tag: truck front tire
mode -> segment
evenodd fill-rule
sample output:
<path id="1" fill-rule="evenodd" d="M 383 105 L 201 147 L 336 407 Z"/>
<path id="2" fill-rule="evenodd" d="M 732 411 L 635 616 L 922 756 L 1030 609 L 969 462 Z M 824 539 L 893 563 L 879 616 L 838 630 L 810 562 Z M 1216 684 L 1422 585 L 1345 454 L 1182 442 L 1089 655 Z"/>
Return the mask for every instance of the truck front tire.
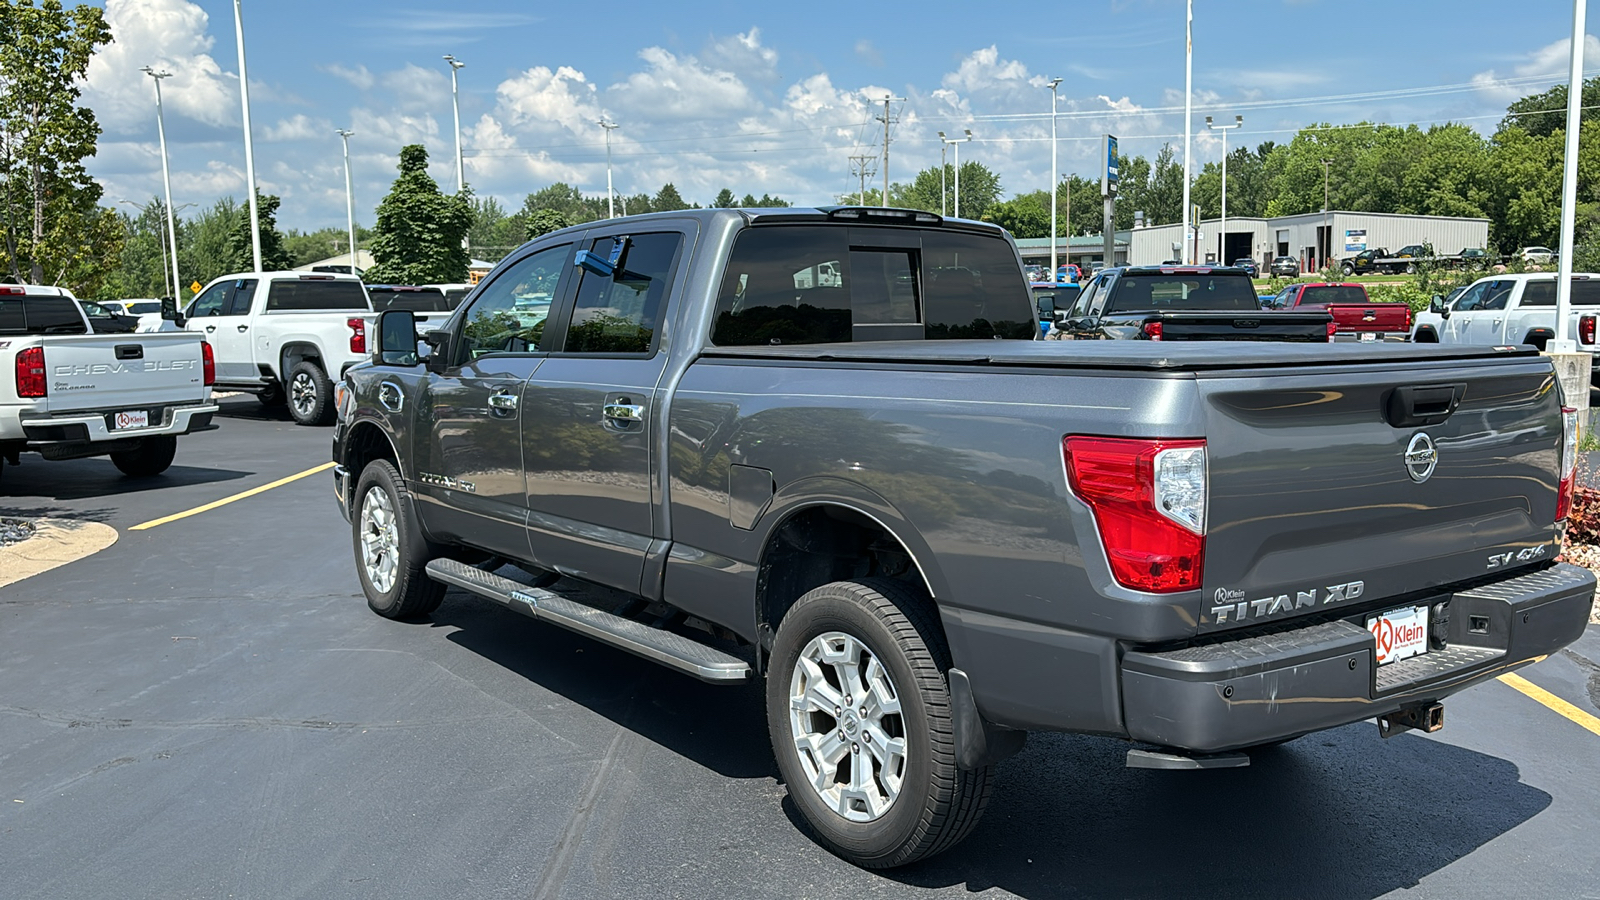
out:
<path id="1" fill-rule="evenodd" d="M 110 453 L 111 462 L 122 472 L 129 477 L 151 477 L 162 474 L 169 468 L 175 457 L 177 441 L 175 436 L 168 435 L 143 438 L 135 449 Z"/>
<path id="2" fill-rule="evenodd" d="M 297 363 L 291 370 L 287 388 L 290 414 L 299 425 L 316 426 L 331 424 L 335 412 L 332 399 L 332 385 L 327 375 L 316 362 L 308 360 Z"/>
<path id="3" fill-rule="evenodd" d="M 956 766 L 950 694 L 945 674 L 951 667 L 947 645 L 925 594 L 907 583 L 886 578 L 824 584 L 801 597 L 784 617 L 775 637 L 767 679 L 769 730 L 779 769 L 794 803 L 815 837 L 831 851 L 866 869 L 900 866 L 941 852 L 963 840 L 978 823 L 992 791 L 993 767 L 967 771 Z"/>
<path id="4" fill-rule="evenodd" d="M 389 461 L 379 459 L 368 464 L 358 477 L 351 518 L 353 546 L 358 576 L 370 608 L 379 615 L 393 619 L 404 619 L 428 614 L 437 609 L 445 593 L 445 586 L 427 577 L 424 567 L 433 555 L 416 519 L 412 498 L 398 470 Z"/>

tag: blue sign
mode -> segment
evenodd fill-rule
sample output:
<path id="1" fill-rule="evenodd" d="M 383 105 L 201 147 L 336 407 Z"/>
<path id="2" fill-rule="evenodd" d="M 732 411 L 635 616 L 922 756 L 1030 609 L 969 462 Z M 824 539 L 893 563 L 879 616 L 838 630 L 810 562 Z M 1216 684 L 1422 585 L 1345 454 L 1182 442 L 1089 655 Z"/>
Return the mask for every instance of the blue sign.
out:
<path id="1" fill-rule="evenodd" d="M 1104 136 L 1105 168 L 1102 177 L 1102 194 L 1106 196 L 1116 193 L 1119 179 L 1119 163 L 1117 147 L 1118 141 L 1117 137 L 1108 134 Z"/>

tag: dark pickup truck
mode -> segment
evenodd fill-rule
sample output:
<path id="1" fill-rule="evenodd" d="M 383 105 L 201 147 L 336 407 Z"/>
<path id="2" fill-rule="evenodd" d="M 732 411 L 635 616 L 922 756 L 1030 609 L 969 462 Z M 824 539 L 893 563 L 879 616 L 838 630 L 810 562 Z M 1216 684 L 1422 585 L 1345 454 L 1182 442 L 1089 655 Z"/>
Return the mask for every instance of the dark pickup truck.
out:
<path id="1" fill-rule="evenodd" d="M 840 208 L 683 211 L 600 221 L 550 233 L 510 254 L 441 329 L 418 336 L 410 311 L 383 312 L 372 357 L 343 375 L 333 451 L 336 495 L 351 525 L 357 574 L 370 608 L 391 619 L 431 615 L 450 586 L 713 684 L 764 678 L 770 739 L 795 809 L 822 843 L 864 867 L 897 866 L 953 846 L 973 829 L 990 795 L 995 763 L 1020 748 L 1028 731 L 1091 733 L 1129 742 L 1128 764 L 1169 769 L 1246 765 L 1250 748 L 1373 717 L 1384 733 L 1441 727 L 1444 697 L 1555 652 L 1582 634 L 1596 583 L 1587 570 L 1558 562 L 1576 456 L 1576 414 L 1564 414 L 1550 360 L 1518 347 L 1041 341 L 1018 253 L 1000 228 L 913 211 Z M 569 664 L 591 673 L 619 659 L 590 653 Z"/>
<path id="2" fill-rule="evenodd" d="M 1160 267 L 1121 267 L 1104 270 L 1087 284 L 1069 311 L 1057 309 L 1053 338 L 1067 340 L 1242 341 L 1301 342 L 1327 343 L 1335 333 L 1332 319 L 1325 311 L 1264 312 L 1249 274 L 1241 268 L 1165 266 Z"/>

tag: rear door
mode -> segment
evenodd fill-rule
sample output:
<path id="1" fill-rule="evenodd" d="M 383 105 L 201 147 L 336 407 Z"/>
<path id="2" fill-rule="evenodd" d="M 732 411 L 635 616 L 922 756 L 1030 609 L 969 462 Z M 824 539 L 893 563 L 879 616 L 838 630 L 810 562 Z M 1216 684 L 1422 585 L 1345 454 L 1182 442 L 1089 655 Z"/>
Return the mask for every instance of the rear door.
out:
<path id="1" fill-rule="evenodd" d="M 1531 358 L 1309 366 L 1287 370 L 1201 375 L 1198 384 L 1206 413 L 1209 503 L 1201 629 L 1226 628 L 1333 611 L 1344 604 L 1415 594 L 1488 573 L 1509 552 L 1516 566 L 1551 561 L 1559 549 L 1555 520 L 1562 427 L 1559 396 L 1548 361 Z"/>
<path id="2" fill-rule="evenodd" d="M 578 284 L 572 300 L 564 304 L 550 334 L 551 352 L 521 396 L 522 469 L 524 473 L 529 531 L 534 557 L 579 577 L 630 592 L 640 592 L 645 559 L 652 547 L 659 462 L 652 439 L 659 416 L 658 389 L 668 357 L 669 336 L 663 334 L 669 298 L 675 294 L 698 227 L 692 223 L 651 222 L 646 232 L 614 227 L 587 232 L 580 248 L 602 261 L 616 260 L 614 269 L 571 267 Z"/>

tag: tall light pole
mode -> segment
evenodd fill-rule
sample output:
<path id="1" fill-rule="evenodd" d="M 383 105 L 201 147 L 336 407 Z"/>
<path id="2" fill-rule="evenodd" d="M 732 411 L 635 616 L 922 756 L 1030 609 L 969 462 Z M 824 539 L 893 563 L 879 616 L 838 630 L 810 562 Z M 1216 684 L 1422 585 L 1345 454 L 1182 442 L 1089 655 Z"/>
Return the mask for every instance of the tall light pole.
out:
<path id="1" fill-rule="evenodd" d="M 337 133 L 341 136 L 343 147 L 343 158 L 347 198 L 347 215 L 349 242 L 350 274 L 357 275 L 357 256 L 356 237 L 353 208 L 353 187 L 348 146 L 348 139 L 355 133 L 351 130 L 337 129 Z"/>
<path id="2" fill-rule="evenodd" d="M 1331 261 L 1325 257 L 1332 257 L 1331 210 L 1329 195 L 1329 172 L 1333 159 L 1323 158 L 1319 161 L 1324 167 L 1324 193 L 1325 233 L 1328 246 L 1326 252 L 1320 246 L 1317 251 L 1324 256 L 1323 262 L 1324 266 L 1330 265 Z"/>
<path id="3" fill-rule="evenodd" d="M 171 189 L 167 147 L 164 132 L 164 115 L 161 92 L 161 80 L 172 75 L 166 70 L 157 71 L 150 66 L 144 66 L 141 70 L 152 78 L 155 84 L 158 113 L 158 135 L 162 160 L 162 170 L 166 210 L 166 220 L 171 256 L 172 283 L 175 289 L 172 296 L 176 297 L 176 286 L 180 284 L 178 274 L 175 222 Z"/>
<path id="4" fill-rule="evenodd" d="M 1571 296 L 1572 269 L 1574 253 L 1574 236 L 1581 101 L 1584 83 L 1582 75 L 1585 35 L 1586 0 L 1575 0 L 1568 91 L 1565 151 L 1563 175 L 1563 200 L 1560 217 L 1560 235 L 1557 283 L 1557 326 L 1555 340 L 1550 342 L 1549 349 L 1555 352 L 1575 353 L 1578 347 L 1571 339 L 1568 326 Z"/>
<path id="5" fill-rule="evenodd" d="M 464 176 L 462 142 L 462 137 L 459 108 L 458 83 L 457 72 L 466 65 L 451 55 L 447 54 L 442 57 L 451 66 L 452 97 L 455 131 L 457 189 L 458 194 L 464 190 Z"/>
<path id="6" fill-rule="evenodd" d="M 166 241 L 158 228 L 158 241 L 162 246 L 159 256 L 162 262 L 165 289 L 169 296 L 177 297 L 177 293 L 173 288 L 168 267 Z M 119 203 L 132 206 L 143 211 L 146 207 L 131 200 L 121 199 Z M 170 202 L 168 206 L 170 215 Z"/>
<path id="7" fill-rule="evenodd" d="M 936 132 L 941 141 L 941 217 L 946 215 L 947 186 L 946 179 L 948 142 L 943 131 Z"/>
<path id="8" fill-rule="evenodd" d="M 240 73 L 240 85 L 249 213 L 250 217 L 254 271 L 262 271 L 262 260 L 256 177 L 253 159 L 253 144 L 248 93 L 248 82 L 245 47 L 242 21 L 241 0 L 234 0 L 237 51 Z"/>
<path id="9" fill-rule="evenodd" d="M 954 190 L 953 217 L 960 218 L 960 177 L 959 144 L 973 140 L 973 135 L 971 129 L 964 129 L 965 136 L 960 138 L 944 138 L 942 131 L 940 134 L 942 142 L 948 145 L 954 145 Z"/>
<path id="10" fill-rule="evenodd" d="M 597 122 L 604 130 L 606 146 L 607 172 L 608 218 L 615 218 L 615 207 L 612 174 L 611 132 L 620 126 L 604 116 Z"/>
<path id="11" fill-rule="evenodd" d="M 1050 235 L 1051 240 L 1050 251 L 1050 281 L 1057 281 L 1058 261 L 1057 244 L 1058 232 L 1057 209 L 1057 194 L 1058 178 L 1053 178 L 1051 190 Z M 1055 175 L 1058 167 L 1057 128 L 1057 89 L 1063 79 L 1056 77 L 1046 83 L 1051 92 L 1052 113 L 1051 118 L 1051 174 Z"/>
<path id="12" fill-rule="evenodd" d="M 1182 196 L 1183 216 L 1183 238 L 1184 244 L 1183 259 L 1184 263 L 1194 263 L 1190 244 L 1194 241 L 1190 231 L 1191 222 L 1190 218 L 1191 196 L 1190 190 L 1192 105 L 1192 40 L 1193 0 L 1187 0 L 1186 27 L 1186 56 L 1185 83 L 1184 162 Z"/>
<path id="13" fill-rule="evenodd" d="M 1229 125 L 1219 125 L 1214 123 L 1211 116 L 1204 117 L 1208 129 L 1222 132 L 1222 150 L 1221 191 L 1219 233 L 1219 245 L 1218 264 L 1228 266 L 1226 243 L 1226 218 L 1227 206 L 1226 201 L 1227 179 L 1227 134 L 1229 130 L 1242 127 L 1242 115 L 1236 115 L 1236 123 Z"/>

